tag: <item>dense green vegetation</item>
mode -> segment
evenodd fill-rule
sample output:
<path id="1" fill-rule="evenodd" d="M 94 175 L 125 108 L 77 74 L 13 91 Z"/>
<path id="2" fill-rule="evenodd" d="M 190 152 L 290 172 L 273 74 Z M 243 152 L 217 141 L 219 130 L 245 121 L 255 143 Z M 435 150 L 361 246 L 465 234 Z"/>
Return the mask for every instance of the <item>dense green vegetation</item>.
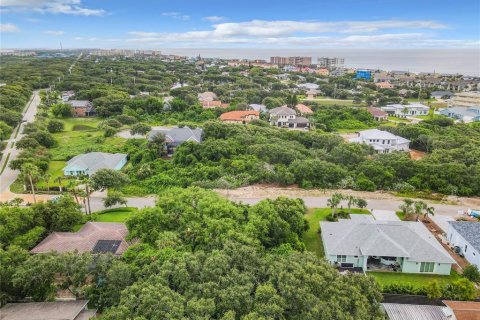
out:
<path id="1" fill-rule="evenodd" d="M 31 231 L 23 227 L 25 218 L 40 205 L 35 205 L 31 208 L 5 207 L 0 212 L 9 222 L 10 230 L 16 230 L 14 235 L 10 232 L 3 238 L 0 253 L 2 267 L 2 301 L 30 296 L 38 302 L 51 298 L 59 288 L 68 288 L 76 297 L 89 299 L 92 307 L 99 308 L 105 319 L 154 318 L 182 319 L 187 318 L 244 319 L 274 318 L 297 319 L 330 319 L 335 318 L 382 319 L 378 308 L 381 298 L 379 289 L 373 278 L 356 275 L 341 275 L 325 262 L 310 253 L 305 253 L 301 235 L 309 227 L 304 217 L 306 210 L 302 200 L 282 198 L 262 201 L 252 206 L 233 203 L 211 192 L 197 188 L 177 189 L 161 192 L 155 207 L 132 212 L 126 222 L 130 232 L 129 237 L 141 241 L 134 245 L 120 258 L 103 255 L 94 259 L 91 254 L 46 254 L 29 256 L 25 250 L 31 248 L 36 242 L 19 244 L 18 238 Z M 41 204 L 49 209 L 40 212 L 58 213 L 62 202 Z M 71 229 L 76 220 L 68 219 L 62 228 Z"/>
<path id="2" fill-rule="evenodd" d="M 411 139 L 414 147 L 421 148 L 422 137 L 418 135 L 418 140 L 407 132 L 432 132 L 427 141 L 438 141 L 433 144 L 435 149 L 421 160 L 412 160 L 406 153 L 377 154 L 369 147 L 365 145 L 346 143 L 337 135 L 312 131 L 308 132 L 291 131 L 267 127 L 231 125 L 215 122 L 204 123 L 204 141 L 200 144 L 186 143 L 177 148 L 172 160 L 159 159 L 155 154 L 155 147 L 143 140 L 129 140 L 124 148 L 130 155 L 130 166 L 126 169 L 133 183 L 125 192 L 143 193 L 154 192 L 166 187 L 196 185 L 209 188 L 233 188 L 244 185 L 263 182 L 285 185 L 296 183 L 305 188 L 349 188 L 372 191 L 379 189 L 402 192 L 419 191 L 439 192 L 445 194 L 480 195 L 480 165 L 475 154 L 479 152 L 480 125 L 476 124 L 450 126 L 446 128 L 432 122 L 426 121 L 424 123 L 391 129 Z M 468 134 L 465 139 L 456 139 L 460 132 Z"/>

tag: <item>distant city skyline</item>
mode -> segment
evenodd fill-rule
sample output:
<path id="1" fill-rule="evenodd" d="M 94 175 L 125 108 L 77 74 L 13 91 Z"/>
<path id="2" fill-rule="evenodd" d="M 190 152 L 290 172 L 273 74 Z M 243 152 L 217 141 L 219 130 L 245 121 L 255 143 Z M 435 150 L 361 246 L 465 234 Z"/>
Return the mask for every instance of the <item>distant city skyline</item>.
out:
<path id="1" fill-rule="evenodd" d="M 480 50 L 480 1 L 470 0 L 458 2 L 450 1 L 375 0 L 357 1 L 348 0 L 324 2 L 318 1 L 290 2 L 245 0 L 241 1 L 208 0 L 204 1 L 183 0 L 171 2 L 153 1 L 129 1 L 125 0 L 107 1 L 75 0 L 1 0 L 1 48 L 60 48 L 61 41 L 63 48 L 132 48 L 147 49 L 180 48 L 379 48 L 470 48 Z"/>

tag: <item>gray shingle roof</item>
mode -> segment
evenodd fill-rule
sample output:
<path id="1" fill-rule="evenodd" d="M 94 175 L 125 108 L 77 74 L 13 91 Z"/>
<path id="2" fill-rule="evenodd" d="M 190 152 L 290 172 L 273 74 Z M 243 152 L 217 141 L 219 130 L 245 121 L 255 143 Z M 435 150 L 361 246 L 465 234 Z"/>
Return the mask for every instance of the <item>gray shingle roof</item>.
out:
<path id="1" fill-rule="evenodd" d="M 326 251 L 330 255 L 357 255 L 407 257 L 413 261 L 428 261 L 442 263 L 453 263 L 454 261 L 441 245 L 422 223 L 418 222 L 390 221 L 364 221 L 356 219 L 352 220 L 348 219 L 341 219 L 337 222 L 321 222 L 322 237 Z"/>
<path id="2" fill-rule="evenodd" d="M 478 251 L 480 251 L 480 222 L 468 221 L 449 221 L 448 223 L 468 242 Z"/>
<path id="3" fill-rule="evenodd" d="M 188 127 L 181 128 L 161 129 L 150 131 L 147 135 L 147 139 L 150 139 L 155 136 L 159 134 L 164 134 L 166 140 L 169 144 L 173 146 L 177 146 L 186 141 L 192 141 L 200 143 L 202 141 L 202 137 L 203 129 L 200 128 L 192 129 Z"/>
<path id="4" fill-rule="evenodd" d="M 293 109 L 289 108 L 286 106 L 282 106 L 270 110 L 269 112 L 270 114 L 275 116 L 288 115 L 296 115 L 296 111 Z"/>
<path id="5" fill-rule="evenodd" d="M 116 154 L 97 152 L 89 152 L 91 153 L 81 154 L 74 157 L 68 161 L 64 170 L 70 167 L 75 167 L 84 169 L 85 171 L 88 170 L 90 174 L 91 174 L 101 169 L 114 169 L 121 161 L 127 157 L 127 154 L 116 153 Z"/>
<path id="6" fill-rule="evenodd" d="M 74 108 L 87 108 L 92 106 L 91 102 L 87 100 L 69 100 L 67 103 L 71 105 Z"/>
<path id="7" fill-rule="evenodd" d="M 260 112 L 267 112 L 268 110 L 268 109 L 265 105 L 261 104 L 250 104 L 249 106 L 252 110 Z"/>

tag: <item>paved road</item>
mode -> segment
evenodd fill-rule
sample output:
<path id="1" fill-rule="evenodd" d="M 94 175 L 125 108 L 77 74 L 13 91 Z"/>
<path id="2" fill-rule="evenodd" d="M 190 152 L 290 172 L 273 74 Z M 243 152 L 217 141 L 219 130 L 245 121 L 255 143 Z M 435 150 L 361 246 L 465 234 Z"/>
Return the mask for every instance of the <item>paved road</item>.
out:
<path id="1" fill-rule="evenodd" d="M 32 97 L 24 111 L 23 118 L 24 122 L 20 124 L 19 133 L 15 139 L 15 137 L 18 127 L 15 129 L 10 138 L 7 146 L 5 150 L 1 161 L 0 162 L 0 171 L 2 167 L 3 169 L 4 162 L 8 160 L 7 166 L 3 172 L 0 176 L 0 194 L 2 194 L 9 191 L 10 186 L 17 178 L 19 174 L 19 171 L 10 169 L 8 165 L 12 160 L 15 160 L 20 152 L 14 145 L 12 148 L 12 145 L 20 140 L 23 136 L 23 126 L 27 123 L 33 122 L 37 113 L 40 102 L 39 90 L 33 91 Z"/>

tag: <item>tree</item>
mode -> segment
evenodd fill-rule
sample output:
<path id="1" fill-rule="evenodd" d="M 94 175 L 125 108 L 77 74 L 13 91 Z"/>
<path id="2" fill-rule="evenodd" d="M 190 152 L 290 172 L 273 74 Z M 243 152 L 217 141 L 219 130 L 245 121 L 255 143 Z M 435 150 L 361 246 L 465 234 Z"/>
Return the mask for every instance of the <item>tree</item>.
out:
<path id="1" fill-rule="evenodd" d="M 40 222 L 40 225 L 44 226 L 48 232 L 57 231 L 71 231 L 74 226 L 82 222 L 83 216 L 79 205 L 68 195 L 63 195 L 53 200 L 42 202 L 32 205 L 33 214 L 36 220 Z"/>
<path id="2" fill-rule="evenodd" d="M 287 106 L 291 108 L 294 108 L 298 103 L 298 99 L 297 95 L 293 94 L 294 95 L 288 95 L 286 99 Z"/>
<path id="3" fill-rule="evenodd" d="M 344 198 L 347 202 L 348 214 L 352 213 L 351 212 L 351 207 L 358 203 L 358 199 L 352 195 L 349 195 Z"/>
<path id="4" fill-rule="evenodd" d="M 64 129 L 64 123 L 60 121 L 52 119 L 52 120 L 49 121 L 47 125 L 47 129 L 50 133 L 54 133 L 63 131 Z"/>
<path id="5" fill-rule="evenodd" d="M 362 208 L 366 208 L 368 204 L 366 200 L 361 198 L 357 198 L 357 203 L 356 201 L 358 208 L 364 209 Z"/>
<path id="6" fill-rule="evenodd" d="M 130 131 L 131 134 L 133 135 L 137 134 L 142 135 L 146 135 L 150 130 L 151 132 L 151 127 L 143 123 L 137 123 L 133 125 Z"/>
<path id="7" fill-rule="evenodd" d="M 123 197 L 122 193 L 115 191 L 110 191 L 107 193 L 107 197 L 103 199 L 104 206 L 108 208 L 117 204 L 124 205 L 126 206 L 127 204 L 127 200 Z"/>
<path id="8" fill-rule="evenodd" d="M 428 206 L 425 202 L 421 201 L 415 201 L 413 205 L 414 207 L 414 212 L 416 215 L 416 220 L 418 221 L 420 215 L 422 215 L 424 211 L 425 210 L 429 207 Z"/>
<path id="9" fill-rule="evenodd" d="M 35 188 L 34 183 L 35 179 L 39 176 L 40 173 L 38 167 L 31 163 L 24 163 L 21 168 L 21 172 L 28 180 L 30 184 L 30 188 L 32 193 L 34 203 L 36 203 Z"/>
<path id="10" fill-rule="evenodd" d="M 344 198 L 342 194 L 338 193 L 334 193 L 331 198 L 327 199 L 327 204 L 332 210 L 332 218 L 335 218 L 336 214 L 336 209 L 337 211 L 338 206 Z"/>
<path id="11" fill-rule="evenodd" d="M 434 214 L 435 208 L 432 206 L 426 206 L 424 214 L 424 218 L 427 219 L 428 219 L 429 216 L 434 216 Z"/>
<path id="12" fill-rule="evenodd" d="M 440 299 L 442 296 L 442 289 L 440 285 L 437 280 L 432 280 L 434 281 L 430 281 L 426 286 L 426 293 L 428 298 L 432 300 Z"/>
<path id="13" fill-rule="evenodd" d="M 161 133 L 159 133 L 150 137 L 147 146 L 150 150 L 154 151 L 157 157 L 165 156 L 167 153 L 166 145 L 165 140 L 165 135 Z"/>
<path id="14" fill-rule="evenodd" d="M 111 189 L 118 189 L 126 184 L 131 180 L 125 174 L 115 170 L 109 169 L 101 169 L 96 172 L 90 177 L 91 183 L 94 190 Z"/>
<path id="15" fill-rule="evenodd" d="M 49 193 L 50 189 L 50 183 L 51 175 L 47 173 L 45 173 L 42 177 L 42 178 L 46 184 L 47 186 L 47 190 Z"/>
<path id="16" fill-rule="evenodd" d="M 50 109 L 52 113 L 55 117 L 63 117 L 61 118 L 67 117 L 71 117 L 72 115 L 72 107 L 68 104 L 53 104 Z"/>
<path id="17" fill-rule="evenodd" d="M 25 136 L 21 138 L 16 144 L 17 149 L 34 149 L 39 147 L 40 145 L 37 140 L 33 138 L 28 136 Z"/>
<path id="18" fill-rule="evenodd" d="M 404 199 L 402 204 L 399 207 L 399 209 L 401 209 L 404 215 L 405 216 L 407 217 L 413 214 L 413 207 L 414 201 L 410 199 Z"/>
<path id="19" fill-rule="evenodd" d="M 479 271 L 477 266 L 475 265 L 469 265 L 463 269 L 463 276 L 467 279 L 473 282 L 480 283 L 480 271 Z"/>

